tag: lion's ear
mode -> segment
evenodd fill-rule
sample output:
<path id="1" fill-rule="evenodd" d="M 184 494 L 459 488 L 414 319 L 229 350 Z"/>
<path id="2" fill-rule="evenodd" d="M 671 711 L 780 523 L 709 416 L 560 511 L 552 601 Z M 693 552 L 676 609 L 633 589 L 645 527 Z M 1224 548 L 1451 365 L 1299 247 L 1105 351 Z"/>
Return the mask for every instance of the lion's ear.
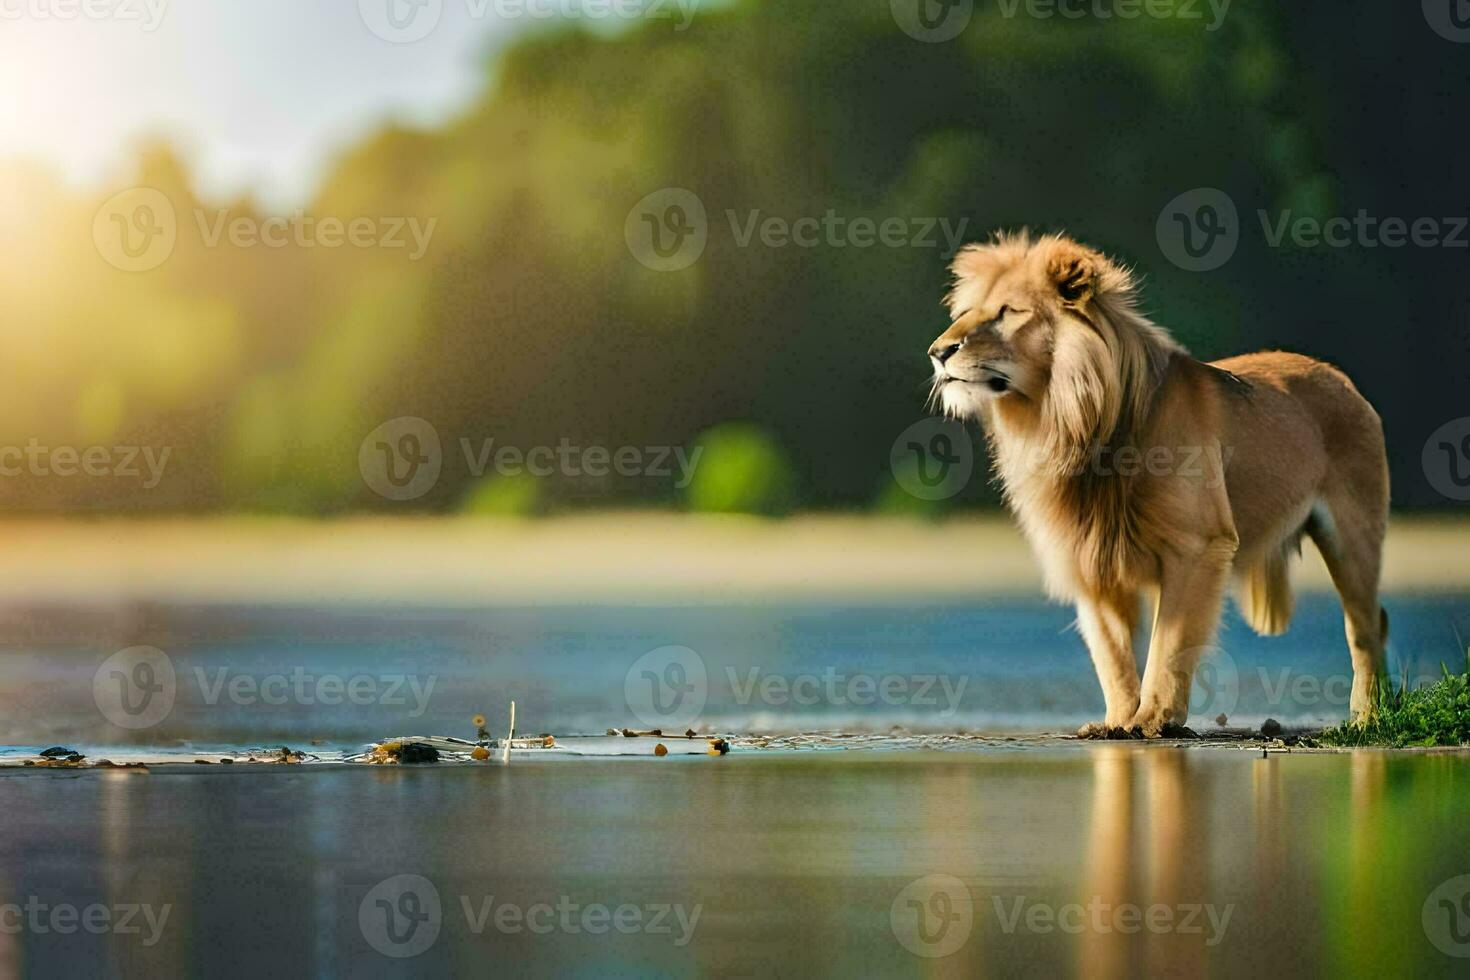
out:
<path id="1" fill-rule="evenodd" d="M 1062 241 L 1057 247 L 1049 259 L 1047 267 L 1048 274 L 1063 301 L 1068 304 L 1081 305 L 1096 295 L 1107 261 L 1098 253 L 1069 241 Z"/>

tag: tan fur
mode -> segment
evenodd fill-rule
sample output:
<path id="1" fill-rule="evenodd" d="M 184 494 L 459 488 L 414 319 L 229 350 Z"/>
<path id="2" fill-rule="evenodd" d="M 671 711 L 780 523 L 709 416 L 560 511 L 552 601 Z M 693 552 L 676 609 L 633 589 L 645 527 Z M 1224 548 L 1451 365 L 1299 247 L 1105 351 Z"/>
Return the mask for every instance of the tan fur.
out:
<path id="1" fill-rule="evenodd" d="M 1224 593 L 1232 573 L 1240 582 L 1243 615 L 1262 634 L 1282 633 L 1291 619 L 1288 559 L 1306 534 L 1321 551 L 1342 599 L 1354 669 L 1351 710 L 1358 720 L 1372 712 L 1387 629 L 1376 595 L 1389 496 L 1386 457 L 1379 418 L 1341 371 L 1308 357 L 1280 352 L 1257 353 L 1206 364 L 1193 359 L 1162 329 L 1138 313 L 1136 281 L 1128 270 L 1066 237 L 1020 234 L 965 248 L 954 261 L 955 284 L 947 300 L 953 324 L 930 347 L 936 371 L 935 397 L 949 415 L 982 422 L 1005 497 L 1039 556 L 1051 595 L 1077 603 L 1080 625 L 1104 688 L 1107 729 L 1136 728 L 1151 736 L 1185 720 L 1194 667 L 1214 636 Z M 1141 683 L 1131 645 L 1141 595 L 1154 599 L 1153 634 Z"/>

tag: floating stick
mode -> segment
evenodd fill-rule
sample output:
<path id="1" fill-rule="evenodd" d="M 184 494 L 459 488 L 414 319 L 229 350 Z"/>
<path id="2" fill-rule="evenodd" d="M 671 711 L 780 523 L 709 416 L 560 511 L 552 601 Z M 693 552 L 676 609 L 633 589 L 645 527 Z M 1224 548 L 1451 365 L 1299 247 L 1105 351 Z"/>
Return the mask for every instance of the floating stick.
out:
<path id="1" fill-rule="evenodd" d="M 512 741 L 515 731 L 515 701 L 512 700 L 510 706 L 510 728 L 507 736 L 502 755 L 502 762 L 508 764 L 510 756 L 511 739 Z"/>

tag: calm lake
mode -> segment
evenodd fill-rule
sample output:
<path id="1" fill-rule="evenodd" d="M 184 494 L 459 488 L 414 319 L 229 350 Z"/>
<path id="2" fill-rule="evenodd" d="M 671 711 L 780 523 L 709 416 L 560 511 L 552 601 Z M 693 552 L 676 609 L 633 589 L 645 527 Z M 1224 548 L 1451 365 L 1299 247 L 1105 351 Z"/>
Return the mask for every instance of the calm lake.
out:
<path id="1" fill-rule="evenodd" d="M 925 976 L 1462 976 L 1470 944 L 1470 757 L 1464 755 L 1272 754 L 1224 748 L 1073 744 L 1063 748 L 941 752 L 734 753 L 724 758 L 576 760 L 442 768 L 155 767 L 153 773 L 0 771 L 6 828 L 0 852 L 0 973 L 36 976 L 228 976 L 248 962 L 248 976 Z M 50 917 L 62 906 L 116 927 L 96 933 Z"/>
<path id="2" fill-rule="evenodd" d="M 1101 696 L 1070 609 L 1034 600 L 1007 598 L 961 605 L 853 607 L 769 604 L 711 607 L 570 606 L 471 610 L 338 606 L 321 609 L 133 604 L 117 607 L 9 609 L 0 618 L 0 744 L 243 744 L 311 741 L 347 746 L 395 734 L 473 735 L 472 716 L 482 712 L 499 735 L 511 699 L 517 700 L 521 731 L 568 735 L 631 727 L 737 732 L 846 731 L 1070 731 L 1102 714 Z M 1339 607 L 1331 595 L 1302 596 L 1290 633 L 1280 638 L 1258 638 L 1230 608 L 1216 648 L 1207 652 L 1192 700 L 1192 722 L 1209 727 L 1223 713 L 1232 725 L 1256 725 L 1269 716 L 1289 725 L 1331 724 L 1346 716 L 1350 669 Z M 1457 595 L 1399 595 L 1385 600 L 1392 617 L 1390 670 L 1396 676 L 1438 678 L 1442 662 L 1464 669 L 1463 637 L 1470 637 L 1470 598 Z M 172 683 L 137 716 L 118 719 L 123 700 L 135 707 L 168 676 Z M 117 651 L 142 646 L 150 663 L 108 661 Z"/>
<path id="3" fill-rule="evenodd" d="M 1470 753 L 1271 753 L 1237 747 L 1021 740 L 946 751 L 798 751 L 739 748 L 726 757 L 518 758 L 508 767 L 154 766 L 150 772 L 0 768 L 0 975 L 230 976 L 250 963 L 249 976 L 617 976 L 734 975 L 1081 976 L 1462 975 L 1470 944 Z M 939 606 L 544 607 L 466 611 L 437 609 L 124 606 L 10 609 L 1 621 L 0 758 L 59 742 L 92 754 L 148 748 L 190 759 L 212 747 L 291 744 L 325 753 L 393 734 L 472 734 L 471 716 L 482 711 L 498 733 L 514 697 L 522 732 L 591 733 L 664 719 L 725 732 L 1063 732 L 1100 714 L 1100 697 L 1068 610 L 1027 600 Z M 1288 637 L 1259 640 L 1231 612 L 1196 692 L 1196 724 L 1335 721 L 1345 714 L 1347 659 L 1335 600 L 1307 595 Z M 1470 629 L 1470 601 L 1458 596 L 1391 596 L 1396 674 L 1435 675 Z"/>

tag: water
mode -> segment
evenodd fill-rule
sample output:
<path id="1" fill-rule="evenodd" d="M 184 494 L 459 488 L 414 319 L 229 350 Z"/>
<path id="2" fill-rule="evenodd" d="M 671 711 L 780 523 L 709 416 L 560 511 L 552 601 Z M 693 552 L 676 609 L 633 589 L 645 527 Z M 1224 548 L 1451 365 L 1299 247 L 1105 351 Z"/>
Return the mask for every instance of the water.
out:
<path id="1" fill-rule="evenodd" d="M 390 734 L 473 735 L 472 716 L 482 712 L 499 735 L 511 699 L 518 701 L 521 732 L 596 733 L 622 726 L 733 732 L 854 731 L 1067 731 L 1102 714 L 1101 697 L 1070 610 L 1035 600 L 997 599 L 958 605 L 878 606 L 761 605 L 675 608 L 583 606 L 472 610 L 339 606 L 319 609 L 154 605 L 72 608 L 10 608 L 0 620 L 0 743 L 33 749 L 40 746 L 319 744 L 346 748 Z M 1229 610 L 1219 644 L 1196 683 L 1192 721 L 1208 727 L 1221 712 L 1234 724 L 1256 724 L 1270 716 L 1289 725 L 1327 724 L 1345 717 L 1350 670 L 1339 608 L 1331 595 L 1306 595 L 1288 635 L 1266 640 L 1255 635 Z M 1396 675 L 1437 677 L 1441 661 L 1456 663 L 1456 635 L 1470 637 L 1470 599 L 1457 595 L 1399 595 L 1386 600 L 1393 618 L 1391 670 Z M 107 657 L 138 644 L 156 647 L 176 679 L 166 712 L 139 727 L 124 727 L 97 700 L 121 698 L 131 671 L 94 683 Z M 668 645 L 687 649 L 676 673 L 664 662 L 645 672 L 639 658 Z"/>
<path id="2" fill-rule="evenodd" d="M 1062 732 L 1102 711 L 1096 684 L 1068 610 L 1026 600 L 919 606 L 558 607 L 491 609 L 120 606 L 9 609 L 0 624 L 0 790 L 0 976 L 625 976 L 738 975 L 1057 976 L 1462 975 L 1470 931 L 1470 753 L 1271 754 L 1236 747 L 1066 743 L 1053 738 L 955 738 L 927 732 Z M 326 756 L 389 734 L 470 734 L 478 711 L 498 734 L 509 699 L 517 699 L 521 732 L 596 733 L 697 706 L 696 725 L 741 735 L 731 755 L 624 759 L 522 755 L 512 763 L 430 767 L 153 765 L 150 771 L 24 769 L 12 763 L 46 744 L 63 743 L 92 755 L 148 752 L 185 760 L 217 750 L 286 742 Z M 1335 601 L 1308 595 L 1288 637 L 1259 640 L 1232 615 L 1195 695 L 1197 719 L 1334 721 L 1345 713 L 1347 658 Z M 1447 595 L 1392 597 L 1397 671 L 1430 674 L 1470 630 L 1467 600 Z M 819 730 L 886 736 L 830 739 L 820 752 L 750 735 Z M 117 651 L 152 646 L 144 677 Z"/>
<path id="3" fill-rule="evenodd" d="M 151 774 L 0 769 L 6 823 L 0 853 L 0 974 L 39 976 L 621 976 L 732 975 L 951 976 L 1462 976 L 1469 940 L 1470 845 L 1470 755 L 1259 754 L 1237 749 L 1075 744 L 1065 747 L 946 753 L 747 753 L 707 759 L 536 762 L 457 768 L 156 767 Z M 49 916 L 65 906 L 117 925 L 127 913 L 136 932 L 56 930 Z M 34 922 L 4 908 L 38 908 Z"/>

